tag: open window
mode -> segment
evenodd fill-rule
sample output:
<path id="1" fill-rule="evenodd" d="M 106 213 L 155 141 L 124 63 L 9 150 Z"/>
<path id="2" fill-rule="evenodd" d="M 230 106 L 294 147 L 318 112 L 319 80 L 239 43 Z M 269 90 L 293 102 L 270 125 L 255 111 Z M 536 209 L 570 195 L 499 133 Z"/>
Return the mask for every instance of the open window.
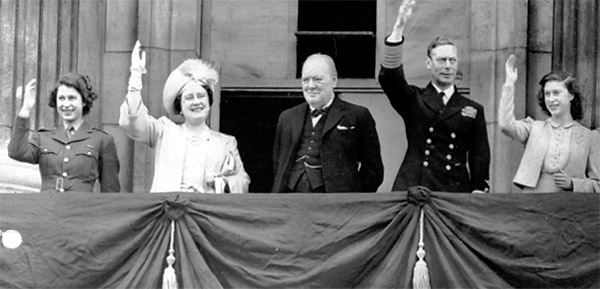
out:
<path id="1" fill-rule="evenodd" d="M 316 53 L 326 54 L 332 57 L 336 64 L 339 78 L 375 78 L 376 28 L 376 0 L 298 0 L 298 29 L 296 33 L 297 41 L 297 68 L 296 75 L 300 78 L 303 61 L 310 55 Z"/>

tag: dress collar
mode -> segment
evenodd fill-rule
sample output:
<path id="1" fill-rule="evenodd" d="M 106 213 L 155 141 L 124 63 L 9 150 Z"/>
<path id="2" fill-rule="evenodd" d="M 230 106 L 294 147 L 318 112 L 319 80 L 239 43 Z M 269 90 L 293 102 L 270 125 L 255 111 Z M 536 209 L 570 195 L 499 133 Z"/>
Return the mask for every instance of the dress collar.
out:
<path id="1" fill-rule="evenodd" d="M 561 128 L 561 127 L 566 129 L 572 127 L 577 124 L 576 121 L 572 121 L 566 124 L 562 125 L 553 121 L 551 118 L 548 118 L 547 121 L 553 128 Z"/>

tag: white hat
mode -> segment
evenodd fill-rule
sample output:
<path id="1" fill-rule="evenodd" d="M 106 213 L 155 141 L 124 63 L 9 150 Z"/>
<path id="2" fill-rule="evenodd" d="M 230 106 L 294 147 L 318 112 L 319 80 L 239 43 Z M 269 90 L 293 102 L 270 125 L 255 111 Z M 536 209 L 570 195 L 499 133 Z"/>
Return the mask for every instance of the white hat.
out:
<path id="1" fill-rule="evenodd" d="M 189 59 L 185 61 L 170 74 L 165 83 L 163 94 L 163 104 L 167 112 L 172 115 L 175 115 L 174 104 L 175 98 L 180 94 L 185 85 L 191 81 L 195 81 L 209 86 L 214 93 L 215 88 L 218 83 L 218 73 L 217 71 L 210 62 L 200 59 Z"/>

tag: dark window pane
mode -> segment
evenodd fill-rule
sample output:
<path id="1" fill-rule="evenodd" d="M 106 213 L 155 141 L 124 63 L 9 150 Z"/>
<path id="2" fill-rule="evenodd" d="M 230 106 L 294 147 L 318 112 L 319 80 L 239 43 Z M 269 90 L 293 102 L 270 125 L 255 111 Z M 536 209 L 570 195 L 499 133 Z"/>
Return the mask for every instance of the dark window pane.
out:
<path id="1" fill-rule="evenodd" d="M 245 168 L 251 179 L 250 192 L 257 193 L 270 192 L 273 181 L 273 174 L 272 151 L 278 117 L 284 110 L 304 102 L 304 99 L 300 90 L 300 82 L 298 82 L 298 92 L 244 92 L 221 91 L 222 97 L 220 119 L 220 132 L 235 136 L 237 140 L 239 153 Z"/>
<path id="2" fill-rule="evenodd" d="M 328 35 L 298 35 L 297 54 L 297 77 L 301 77 L 302 64 L 309 55 L 316 53 L 326 54 L 332 57 L 336 64 L 339 78 L 374 78 L 375 68 L 375 37 L 372 35 L 354 35 L 350 36 Z"/>
<path id="3" fill-rule="evenodd" d="M 327 54 L 333 58 L 337 66 L 339 78 L 374 78 L 375 72 L 375 55 L 376 5 L 376 0 L 299 0 L 297 43 L 297 77 L 301 76 L 302 62 L 310 55 L 316 53 Z"/>
<path id="4" fill-rule="evenodd" d="M 376 0 L 299 0 L 299 8 L 298 31 L 375 31 L 376 27 L 375 17 L 376 9 Z"/>

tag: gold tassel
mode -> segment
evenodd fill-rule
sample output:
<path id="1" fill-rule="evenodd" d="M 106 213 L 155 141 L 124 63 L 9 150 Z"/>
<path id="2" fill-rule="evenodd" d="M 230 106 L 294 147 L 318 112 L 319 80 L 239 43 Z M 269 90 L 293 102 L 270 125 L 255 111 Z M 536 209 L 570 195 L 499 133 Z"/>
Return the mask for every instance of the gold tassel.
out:
<path id="1" fill-rule="evenodd" d="M 169 254 L 166 259 L 168 265 L 167 266 L 164 271 L 163 276 L 162 289 L 177 289 L 178 287 L 176 273 L 173 265 L 176 259 L 174 256 L 174 252 L 173 244 L 174 240 L 175 224 L 173 219 L 171 225 L 170 243 Z"/>
<path id="2" fill-rule="evenodd" d="M 426 253 L 424 249 L 423 234 L 423 211 L 422 207 L 420 213 L 419 230 L 419 234 L 420 234 L 417 253 L 418 259 L 415 265 L 413 272 L 413 289 L 431 289 L 430 285 L 429 276 L 427 265 L 424 259 Z"/>

